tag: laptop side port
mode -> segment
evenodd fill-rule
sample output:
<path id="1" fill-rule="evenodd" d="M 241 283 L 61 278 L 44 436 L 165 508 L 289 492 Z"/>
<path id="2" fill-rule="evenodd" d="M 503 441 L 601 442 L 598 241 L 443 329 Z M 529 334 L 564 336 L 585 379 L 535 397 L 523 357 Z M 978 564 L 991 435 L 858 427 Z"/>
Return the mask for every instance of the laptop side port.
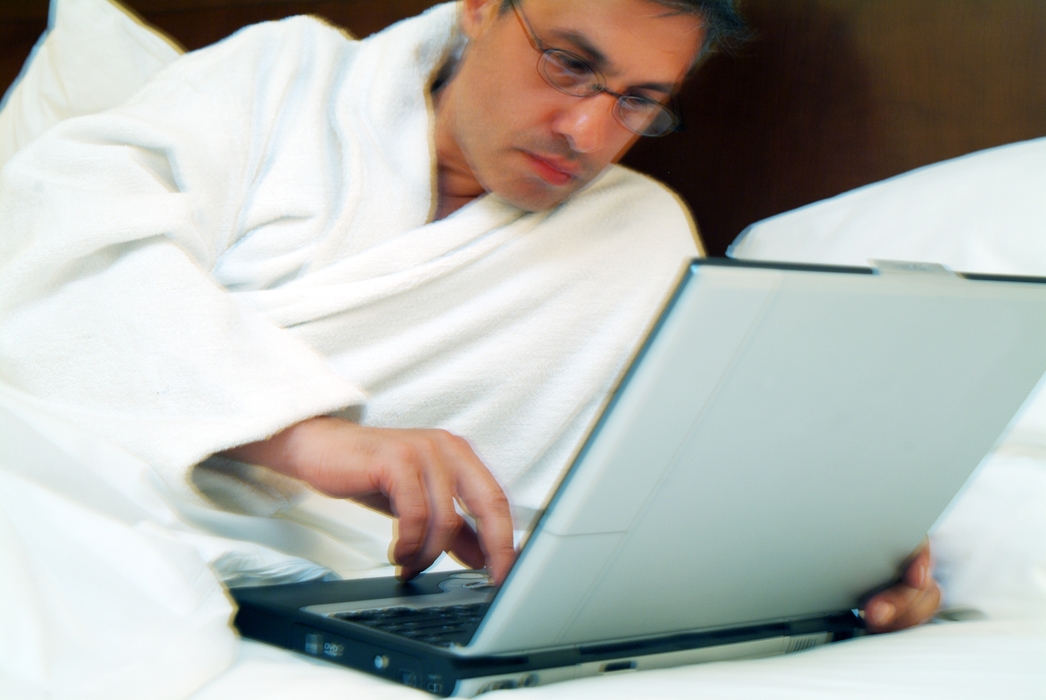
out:
<path id="1" fill-rule="evenodd" d="M 625 660 L 621 661 L 616 661 L 605 663 L 601 669 L 601 673 L 609 673 L 628 670 L 634 670 L 637 666 L 636 660 Z"/>

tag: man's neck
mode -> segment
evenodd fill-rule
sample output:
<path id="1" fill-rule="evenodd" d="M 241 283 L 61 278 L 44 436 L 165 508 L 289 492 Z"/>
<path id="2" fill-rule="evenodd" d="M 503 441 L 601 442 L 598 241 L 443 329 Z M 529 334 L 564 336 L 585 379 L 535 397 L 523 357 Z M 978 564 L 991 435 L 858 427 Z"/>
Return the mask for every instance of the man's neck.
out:
<path id="1" fill-rule="evenodd" d="M 452 93 L 454 87 L 452 79 L 439 85 L 432 95 L 435 115 L 435 135 L 437 204 L 434 219 L 439 220 L 446 217 L 466 205 L 486 192 L 475 176 L 464 155 L 461 151 L 454 136 L 452 126 L 453 122 L 452 117 L 453 104 Z"/>
<path id="2" fill-rule="evenodd" d="M 438 199 L 434 220 L 439 220 L 445 218 L 466 205 L 478 197 L 480 195 L 446 195 L 440 192 Z"/>

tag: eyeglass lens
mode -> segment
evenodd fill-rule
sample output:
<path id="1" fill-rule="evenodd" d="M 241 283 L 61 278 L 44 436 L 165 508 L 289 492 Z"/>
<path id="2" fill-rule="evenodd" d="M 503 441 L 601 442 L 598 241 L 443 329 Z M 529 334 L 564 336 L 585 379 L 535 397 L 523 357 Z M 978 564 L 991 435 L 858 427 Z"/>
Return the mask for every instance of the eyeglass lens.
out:
<path id="1" fill-rule="evenodd" d="M 579 97 L 587 97 L 606 90 L 598 75 L 587 63 L 567 52 L 556 49 L 545 49 L 541 54 L 539 61 L 540 72 L 549 84 L 564 93 Z M 675 127 L 677 120 L 674 114 L 658 103 L 641 97 L 628 95 L 616 96 L 615 114 L 624 126 L 636 133 L 646 136 L 657 136 L 667 133 Z"/>

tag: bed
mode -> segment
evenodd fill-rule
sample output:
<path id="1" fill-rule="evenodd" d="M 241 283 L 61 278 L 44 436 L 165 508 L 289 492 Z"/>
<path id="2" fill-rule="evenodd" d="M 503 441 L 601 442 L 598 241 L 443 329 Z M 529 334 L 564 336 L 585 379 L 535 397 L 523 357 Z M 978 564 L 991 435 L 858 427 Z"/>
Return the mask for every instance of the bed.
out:
<path id="1" fill-rule="evenodd" d="M 1046 276 L 1046 6 L 1034 0 L 866 3 L 828 0 L 783 3 L 766 0 L 746 3 L 754 39 L 729 55 L 715 56 L 682 96 L 687 132 L 637 147 L 627 162 L 670 182 L 691 205 L 709 253 L 742 257 L 855 265 L 872 258 L 929 260 L 967 271 Z M 903 633 L 863 638 L 781 657 L 610 675 L 544 687 L 492 693 L 509 697 L 810 698 L 1042 698 L 1046 693 L 1046 399 L 1033 401 L 932 535 L 946 613 L 930 624 Z M 103 585 L 85 576 L 83 598 L 48 600 L 48 589 L 29 591 L 6 564 L 0 578 L 5 633 L 0 634 L 0 695 L 7 697 L 305 697 L 325 693 L 350 697 L 421 697 L 418 692 L 233 636 L 227 629 L 228 604 L 203 568 L 178 591 L 172 582 L 165 604 L 175 624 L 109 630 L 72 625 L 48 640 L 67 604 L 93 605 L 89 593 Z M 56 0 L 49 36 L 38 47 L 0 110 L 0 163 L 49 124 L 119 102 L 182 51 L 215 42 L 244 23 L 314 11 L 363 35 L 431 4 L 424 2 L 269 2 L 265 0 L 141 0 L 129 3 L 147 22 L 103 0 Z M 154 532 L 124 532 L 113 523 L 54 509 L 47 495 L 17 479 L 17 455 L 7 454 L 1 481 L 0 549 L 7 561 L 39 567 L 38 551 L 68 554 L 67 563 L 47 571 L 55 580 L 86 575 L 77 565 L 85 543 L 28 537 L 11 514 L 24 507 L 26 523 L 66 513 L 67 532 L 109 533 L 133 552 L 139 538 L 164 539 Z M 12 80 L 45 24 L 45 2 L 5 5 L 4 81 Z M 388 524 L 361 516 L 352 535 L 360 552 L 381 553 Z M 48 430 L 45 417 L 21 416 L 19 437 Z M 165 572 L 139 561 L 130 578 L 163 580 Z M 26 450 L 24 471 L 43 484 L 47 476 Z M 68 434 L 51 440 L 74 453 L 83 442 Z"/>

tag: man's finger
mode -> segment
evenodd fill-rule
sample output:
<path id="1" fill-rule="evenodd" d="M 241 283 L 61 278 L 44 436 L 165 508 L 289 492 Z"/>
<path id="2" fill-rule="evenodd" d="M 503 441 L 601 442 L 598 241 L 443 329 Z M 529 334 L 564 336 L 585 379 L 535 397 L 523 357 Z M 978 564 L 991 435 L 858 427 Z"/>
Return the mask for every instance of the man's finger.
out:
<path id="1" fill-rule="evenodd" d="M 475 519 L 479 544 L 489 571 L 495 583 L 503 582 L 516 556 L 513 544 L 513 527 L 508 500 L 498 483 L 482 464 L 463 439 L 454 437 L 452 446 L 460 455 L 457 462 L 461 467 L 457 474 L 457 488 L 462 504 Z"/>
<path id="2" fill-rule="evenodd" d="M 880 593 L 870 600 L 865 609 L 865 618 L 869 630 L 873 632 L 882 632 L 899 630 L 925 622 L 936 612 L 940 602 L 940 590 L 935 584 L 931 588 L 917 589 L 906 586 L 899 586 Z"/>
<path id="3" fill-rule="evenodd" d="M 931 560 L 929 547 L 924 544 L 917 551 L 906 567 L 903 579 L 909 586 L 920 589 L 927 588 L 934 583 L 931 574 Z"/>
<path id="4" fill-rule="evenodd" d="M 939 608 L 941 601 L 941 591 L 935 583 L 932 587 L 921 590 L 919 595 L 912 601 L 907 608 L 901 611 L 894 623 L 897 629 L 902 629 L 922 624 L 934 616 Z"/>
<path id="5" fill-rule="evenodd" d="M 411 578 L 427 568 L 446 550 L 450 549 L 455 538 L 464 523 L 454 507 L 454 489 L 449 476 L 442 463 L 445 458 L 440 449 L 427 456 L 428 463 L 423 473 L 428 509 L 428 520 L 423 543 L 413 561 L 403 567 L 400 576 L 404 579 Z"/>
<path id="6" fill-rule="evenodd" d="M 463 565 L 472 568 L 482 568 L 486 563 L 485 556 L 480 545 L 477 534 L 467 523 L 463 523 L 447 552 Z"/>
<path id="7" fill-rule="evenodd" d="M 425 487 L 417 471 L 401 470 L 389 475 L 382 489 L 388 496 L 392 513 L 396 519 L 395 534 L 392 550 L 392 558 L 394 563 L 400 566 L 409 566 L 415 561 L 424 543 L 429 519 L 428 500 Z"/>

